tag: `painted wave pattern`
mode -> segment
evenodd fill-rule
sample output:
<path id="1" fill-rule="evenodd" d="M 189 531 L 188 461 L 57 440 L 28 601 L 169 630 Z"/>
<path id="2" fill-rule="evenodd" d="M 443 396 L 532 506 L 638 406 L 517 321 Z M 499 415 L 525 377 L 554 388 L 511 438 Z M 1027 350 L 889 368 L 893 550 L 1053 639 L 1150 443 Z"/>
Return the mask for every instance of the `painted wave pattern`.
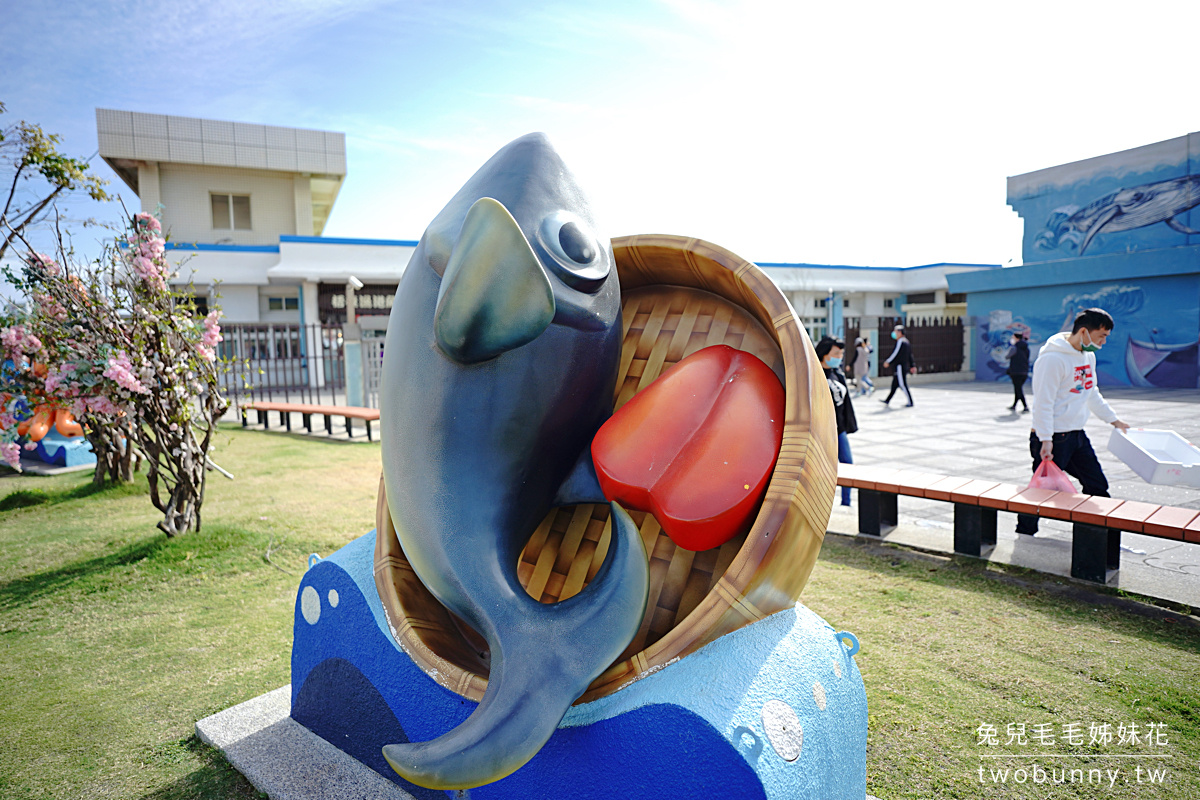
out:
<path id="1" fill-rule="evenodd" d="M 719 785 L 723 796 L 743 798 L 812 796 L 861 799 L 865 794 L 866 697 L 858 667 L 831 627 L 801 604 L 743 628 L 611 696 L 572 708 L 546 746 L 524 767 L 503 780 L 458 794 L 413 787 L 387 768 L 379 749 L 386 743 L 432 739 L 466 719 L 476 705 L 440 686 L 412 663 L 391 637 L 372 578 L 374 535 L 369 533 L 311 568 L 303 578 L 297 598 L 292 663 L 293 718 L 421 799 L 448 796 L 476 799 L 561 797 L 566 786 L 579 798 L 679 798 L 703 796 Z"/>

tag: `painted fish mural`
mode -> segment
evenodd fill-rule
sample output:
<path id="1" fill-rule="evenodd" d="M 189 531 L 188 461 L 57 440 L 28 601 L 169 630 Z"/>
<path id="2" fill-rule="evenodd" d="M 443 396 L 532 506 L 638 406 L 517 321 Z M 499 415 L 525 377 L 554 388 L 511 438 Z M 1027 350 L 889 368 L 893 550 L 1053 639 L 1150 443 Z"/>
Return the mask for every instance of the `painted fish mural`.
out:
<path id="1" fill-rule="evenodd" d="M 402 548 L 422 584 L 444 605 L 482 635 L 490 650 L 490 675 L 482 702 L 466 721 L 433 741 L 391 743 L 382 751 L 394 770 L 417 785 L 437 789 L 464 789 L 499 780 L 528 762 L 551 736 L 569 707 L 633 640 L 645 612 L 649 583 L 647 557 L 636 525 L 617 504 L 611 504 L 615 532 L 604 566 L 583 592 L 562 602 L 544 605 L 526 594 L 515 571 L 524 544 L 553 505 L 603 501 L 586 447 L 611 412 L 622 341 L 620 290 L 609 238 L 599 235 L 588 203 L 558 154 L 542 134 L 529 134 L 506 145 L 471 178 L 427 228 L 400 282 L 389 328 L 381 391 L 382 460 L 387 500 Z"/>
<path id="2" fill-rule="evenodd" d="M 1200 235 L 1200 231 L 1192 230 L 1177 217 L 1200 204 L 1200 174 L 1183 177 L 1127 188 L 1121 188 L 1082 207 L 1068 206 L 1055 210 L 1046 224 L 1047 229 L 1039 234 L 1035 241 L 1038 249 L 1049 250 L 1061 247 L 1068 250 L 1077 250 L 1077 255 L 1083 255 L 1097 234 L 1122 232 L 1162 222 L 1181 233 Z"/>

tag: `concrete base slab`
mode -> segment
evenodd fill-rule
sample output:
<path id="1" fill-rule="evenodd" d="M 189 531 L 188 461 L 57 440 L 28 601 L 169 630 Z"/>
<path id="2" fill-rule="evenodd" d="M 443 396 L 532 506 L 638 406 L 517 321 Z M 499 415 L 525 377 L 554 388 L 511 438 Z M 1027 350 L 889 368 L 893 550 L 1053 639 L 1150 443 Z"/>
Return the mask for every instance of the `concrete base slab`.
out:
<path id="1" fill-rule="evenodd" d="M 328 797 L 343 800 L 413 800 L 412 796 L 368 767 L 314 734 L 290 718 L 291 686 L 287 685 L 196 722 L 197 736 L 206 743 L 222 751 L 227 760 L 258 790 L 274 800 L 323 800 Z"/>
<path id="2" fill-rule="evenodd" d="M 291 686 L 285 686 L 196 722 L 197 736 L 207 744 L 221 750 L 226 758 L 255 788 L 273 800 L 413 800 L 411 795 L 290 718 Z M 864 800 L 879 800 L 868 794 Z"/>

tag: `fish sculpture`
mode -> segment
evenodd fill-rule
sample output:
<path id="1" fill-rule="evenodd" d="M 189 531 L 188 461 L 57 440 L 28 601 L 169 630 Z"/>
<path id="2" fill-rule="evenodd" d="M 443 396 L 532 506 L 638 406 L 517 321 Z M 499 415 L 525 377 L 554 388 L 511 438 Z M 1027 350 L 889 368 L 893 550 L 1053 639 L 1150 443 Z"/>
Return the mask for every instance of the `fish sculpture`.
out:
<path id="1" fill-rule="evenodd" d="M 1073 207 L 1056 210 L 1047 223 L 1048 230 L 1042 232 L 1035 241 L 1040 249 L 1052 249 L 1065 242 L 1078 247 L 1078 255 L 1083 255 L 1094 238 L 1100 233 L 1115 233 L 1164 222 L 1173 229 L 1183 234 L 1200 234 L 1179 220 L 1179 216 L 1200 204 L 1200 174 L 1117 190 L 1077 210 Z"/>
<path id="2" fill-rule="evenodd" d="M 389 764 L 406 780 L 433 789 L 464 789 L 499 780 L 525 764 L 552 735 L 568 708 L 631 642 L 645 613 L 649 582 L 647 556 L 635 524 L 616 503 L 611 504 L 612 537 L 604 565 L 583 592 L 557 604 L 542 604 L 529 596 L 518 581 L 517 566 L 522 548 L 552 506 L 603 501 L 587 446 L 611 412 L 622 341 L 620 290 L 609 239 L 599 233 L 586 198 L 544 134 L 529 134 L 506 145 L 471 178 L 427 227 L 402 277 L 389 322 L 381 388 L 382 455 L 385 492 L 399 541 L 419 580 L 447 608 L 482 635 L 491 653 L 487 688 L 480 704 L 462 724 L 432 741 L 386 745 L 382 750 Z"/>

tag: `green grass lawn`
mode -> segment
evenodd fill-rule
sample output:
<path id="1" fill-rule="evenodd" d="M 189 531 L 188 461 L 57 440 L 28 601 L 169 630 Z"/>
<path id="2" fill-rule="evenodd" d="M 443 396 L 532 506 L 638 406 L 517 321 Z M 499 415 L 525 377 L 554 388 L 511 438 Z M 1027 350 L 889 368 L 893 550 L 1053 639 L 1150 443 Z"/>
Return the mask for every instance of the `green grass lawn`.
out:
<path id="1" fill-rule="evenodd" d="M 237 476 L 233 482 L 211 473 L 202 532 L 169 541 L 158 530 L 143 484 L 92 493 L 89 472 L 52 478 L 16 477 L 0 483 L 0 798 L 223 798 L 256 796 L 251 786 L 192 734 L 195 720 L 288 683 L 294 593 L 310 551 L 325 555 L 372 528 L 379 471 L 379 447 L 231 428 L 222 429 L 214 459 Z M 856 632 L 864 645 L 858 657 L 869 699 L 868 791 L 882 798 L 1200 798 L 1200 628 L 1188 618 L 1027 571 L 997 569 L 969 559 L 938 559 L 830 535 L 803 600 L 836 627 Z M 1139 761 L 1111 757 L 1147 751 L 1145 746 L 1005 746 L 1009 723 L 1048 724 L 1056 735 L 1066 723 L 1122 725 L 1163 724 L 1167 759 Z M 1032 762 L 979 757 L 1035 752 L 1071 755 L 1070 768 L 1122 769 L 1115 787 L 1026 784 L 979 782 L 978 767 L 1030 768 Z M 1136 784 L 1136 764 L 1167 769 L 1167 785 Z M 977 729 L 996 725 L 1001 746 L 979 746 Z"/>

